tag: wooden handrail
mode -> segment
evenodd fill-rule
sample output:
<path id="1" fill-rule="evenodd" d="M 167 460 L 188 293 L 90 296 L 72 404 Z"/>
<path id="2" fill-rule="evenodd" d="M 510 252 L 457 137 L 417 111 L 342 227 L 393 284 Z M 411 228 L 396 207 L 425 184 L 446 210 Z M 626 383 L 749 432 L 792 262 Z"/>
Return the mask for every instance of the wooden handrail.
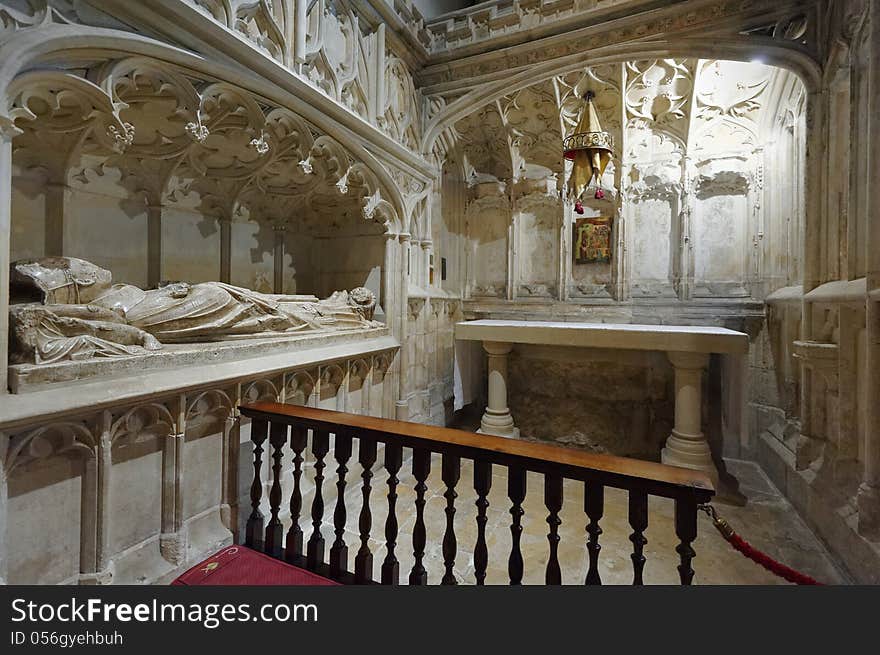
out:
<path id="1" fill-rule="evenodd" d="M 384 466 L 388 474 L 388 512 L 384 527 L 386 554 L 380 568 L 381 584 L 398 584 L 400 564 L 396 556 L 398 534 L 397 493 L 404 448 L 412 450 L 411 466 L 415 484 L 415 521 L 412 527 L 412 545 L 415 561 L 408 578 L 410 584 L 426 584 L 429 577 L 424 565 L 426 542 L 426 494 L 433 453 L 442 456 L 442 481 L 446 489 L 446 530 L 443 538 L 444 584 L 456 584 L 454 569 L 457 551 L 454 523 L 456 487 L 461 478 L 461 459 L 473 460 L 473 489 L 477 496 L 477 540 L 474 550 L 474 574 L 478 585 L 485 581 L 489 556 L 486 531 L 493 466 L 507 467 L 507 495 L 511 502 L 511 550 L 508 561 L 510 584 L 521 584 L 524 566 L 520 543 L 527 472 L 543 474 L 549 553 L 545 575 L 547 584 L 561 584 L 563 577 L 558 555 L 564 478 L 583 482 L 589 567 L 585 584 L 601 584 L 598 562 L 605 486 L 628 491 L 634 584 L 642 584 L 649 495 L 674 499 L 679 576 L 682 584 L 690 584 L 694 574 L 691 564 L 695 554 L 691 546 L 697 535 L 697 507 L 715 495 L 709 476 L 698 471 L 614 456 L 594 454 L 570 448 L 432 426 L 279 403 L 256 403 L 239 406 L 242 416 L 250 418 L 254 476 L 251 486 L 251 514 L 247 522 L 245 544 L 340 581 L 364 584 L 375 582 L 371 542 L 372 516 L 370 505 L 372 469 L 377 460 L 377 444 L 384 444 Z M 362 472 L 362 504 L 358 518 L 360 544 L 350 573 L 346 531 L 348 516 L 344 491 L 355 439 L 358 443 L 357 460 Z M 285 539 L 281 519 L 283 447 L 293 450 L 292 492 L 290 498 L 290 526 Z M 335 461 L 337 496 L 332 514 L 333 535 L 324 524 L 324 471 L 331 456 Z M 309 513 L 303 506 L 301 481 L 309 431 L 314 459 L 314 494 Z M 268 497 L 270 519 L 266 525 L 263 512 L 263 453 L 268 438 L 272 484 Z M 311 516 L 312 528 L 307 544 L 299 521 L 304 513 Z M 325 561 L 325 535 L 335 538 L 329 550 L 329 562 Z"/>
<path id="2" fill-rule="evenodd" d="M 590 479 L 602 478 L 602 485 L 625 489 L 636 483 L 653 495 L 676 498 L 686 489 L 691 490 L 698 503 L 707 502 L 715 492 L 710 477 L 703 472 L 636 459 L 593 453 L 558 445 L 533 442 L 416 423 L 371 417 L 309 407 L 269 402 L 241 405 L 240 411 L 245 416 L 283 422 L 336 433 L 344 432 L 373 437 L 382 443 L 395 438 L 404 447 L 429 448 L 433 443 L 435 452 L 457 451 L 459 455 L 468 459 L 483 457 L 504 465 L 518 465 L 528 470 L 554 473 L 570 479 L 584 479 L 583 473 L 576 474 L 574 469 L 589 471 Z"/>

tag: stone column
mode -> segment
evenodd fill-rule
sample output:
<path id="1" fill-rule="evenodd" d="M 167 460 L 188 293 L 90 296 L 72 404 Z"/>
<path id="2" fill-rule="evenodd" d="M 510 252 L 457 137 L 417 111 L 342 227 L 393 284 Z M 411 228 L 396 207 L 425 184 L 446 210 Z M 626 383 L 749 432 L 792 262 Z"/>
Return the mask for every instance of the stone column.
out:
<path id="1" fill-rule="evenodd" d="M 374 360 L 371 358 L 362 360 L 367 368 L 363 371 L 363 375 L 361 379 L 361 397 L 360 410 L 355 411 L 355 413 L 370 416 L 371 404 L 371 392 Z"/>
<path id="2" fill-rule="evenodd" d="M 569 298 L 569 285 L 571 262 L 571 249 L 569 245 L 569 236 L 572 232 L 572 224 L 570 203 L 563 201 L 562 207 L 558 237 L 558 245 L 559 259 L 557 263 L 557 298 L 561 301 L 566 302 Z"/>
<path id="3" fill-rule="evenodd" d="M 507 357 L 513 348 L 511 343 L 484 341 L 483 347 L 488 356 L 487 374 L 488 380 L 488 398 L 487 407 L 481 421 L 480 433 L 512 437 L 519 437 L 519 429 L 515 427 L 507 402 Z"/>
<path id="4" fill-rule="evenodd" d="M 675 405 L 674 428 L 661 455 L 661 461 L 665 464 L 705 471 L 710 474 L 717 486 L 718 475 L 707 439 L 701 430 L 702 408 L 702 375 L 709 361 L 709 353 L 681 352 L 666 353 L 674 367 L 675 383 Z"/>
<path id="5" fill-rule="evenodd" d="M 227 284 L 231 284 L 231 219 L 223 217 L 218 220 L 220 228 L 220 281 Z"/>
<path id="6" fill-rule="evenodd" d="M 170 563 L 176 565 L 181 564 L 186 558 L 186 535 L 183 526 L 183 453 L 185 442 L 185 434 L 182 432 L 165 436 L 162 463 L 163 470 L 161 519 L 160 550 L 162 557 Z"/>
<path id="7" fill-rule="evenodd" d="M 517 296 L 517 288 L 518 266 L 520 245 L 519 232 L 518 227 L 520 222 L 519 217 L 519 213 L 515 203 L 511 202 L 508 206 L 511 208 L 508 217 L 508 236 L 507 240 L 508 252 L 506 272 L 506 298 L 513 301 Z"/>
<path id="8" fill-rule="evenodd" d="M 309 0 L 295 0 L 294 16 L 293 29 L 294 27 L 293 52 L 294 61 L 297 66 L 296 72 L 300 75 L 302 66 L 306 60 L 306 41 L 308 22 L 307 16 Z"/>
<path id="9" fill-rule="evenodd" d="M 350 374 L 351 362 L 347 361 L 339 365 L 343 372 L 342 377 L 337 387 L 336 400 L 336 405 L 335 409 L 340 412 L 350 412 L 349 405 L 348 390 L 350 379 Z"/>
<path id="10" fill-rule="evenodd" d="M 240 415 L 236 407 L 229 416 L 225 419 L 223 431 L 222 484 L 221 494 L 222 498 L 220 509 L 222 522 L 230 531 L 237 538 L 238 522 L 238 488 L 240 433 Z"/>
<path id="11" fill-rule="evenodd" d="M 158 204 L 150 204 L 147 208 L 147 228 L 148 232 L 147 253 L 147 282 L 149 288 L 157 288 L 162 279 L 162 207 Z"/>
<path id="12" fill-rule="evenodd" d="M 625 210 L 628 206 L 625 202 L 623 195 L 619 193 L 616 203 L 616 215 L 612 216 L 613 225 L 612 232 L 615 241 L 614 246 L 617 250 L 618 256 L 614 258 L 613 280 L 615 292 L 614 297 L 618 302 L 629 298 L 629 277 L 628 258 L 626 254 L 628 250 L 626 217 Z"/>
<path id="13" fill-rule="evenodd" d="M 431 276 L 431 267 L 430 262 L 433 251 L 433 243 L 429 240 L 423 240 L 420 244 L 422 251 L 422 264 L 420 270 L 420 274 L 423 278 L 422 286 L 427 289 L 428 287 L 432 285 Z"/>
<path id="14" fill-rule="evenodd" d="M 824 178 L 824 173 L 804 187 L 803 275 L 801 309 L 801 328 L 798 340 L 805 343 L 814 340 L 812 305 L 806 298 L 806 294 L 821 284 L 822 205 Z M 799 410 L 801 431 L 797 438 L 795 458 L 795 470 L 803 470 L 811 464 L 821 451 L 813 427 L 813 403 L 815 374 L 807 357 L 800 357 L 800 405 Z M 809 92 L 806 110 L 806 171 L 823 171 L 827 166 L 823 159 L 826 155 L 823 143 L 827 135 L 825 125 L 826 93 L 814 90 Z"/>
<path id="15" fill-rule="evenodd" d="M 279 294 L 284 293 L 283 288 L 284 256 L 284 250 L 285 226 L 274 226 L 274 252 L 273 256 L 274 270 L 274 281 L 273 283 L 274 293 Z"/>
<path id="16" fill-rule="evenodd" d="M 112 451 L 113 444 L 112 433 L 113 415 L 108 411 L 104 411 L 101 416 L 100 427 L 100 436 L 92 457 L 84 459 L 84 471 L 82 480 L 84 501 L 81 516 L 80 553 L 80 572 L 78 581 L 79 585 L 102 585 L 111 584 L 113 579 L 110 538 L 111 530 L 111 497 Z"/>
<path id="17" fill-rule="evenodd" d="M 695 205 L 696 197 L 693 191 L 694 179 L 696 175 L 692 159 L 686 157 L 683 171 L 682 184 L 682 192 L 680 196 L 677 227 L 678 228 L 679 246 L 678 253 L 679 263 L 677 271 L 679 278 L 677 293 L 679 300 L 691 300 L 695 283 L 695 264 L 693 252 L 694 244 L 693 236 L 694 228 L 693 221 L 695 214 Z"/>
<path id="18" fill-rule="evenodd" d="M 112 465 L 112 443 L 108 430 L 102 437 L 101 446 L 98 450 L 96 479 L 97 487 L 97 527 L 96 560 L 96 580 L 98 584 L 109 584 L 112 580 L 110 532 L 111 526 L 111 487 Z"/>
<path id="19" fill-rule="evenodd" d="M 397 236 L 386 232 L 385 239 L 384 260 L 381 275 L 380 288 L 375 315 L 377 320 L 384 320 L 385 324 L 391 329 L 392 334 L 396 334 L 395 315 L 392 309 L 395 292 L 395 285 L 399 283 L 397 279 L 395 262 L 397 251 Z"/>
<path id="20" fill-rule="evenodd" d="M 373 113 L 374 115 L 374 121 L 378 124 L 380 119 L 383 115 L 383 105 L 385 97 L 385 75 L 386 55 L 385 36 L 386 26 L 384 22 L 380 22 L 376 30 L 375 55 L 375 72 L 374 103 Z"/>
<path id="21" fill-rule="evenodd" d="M 7 385 L 8 339 L 9 296 L 9 275 L 11 260 L 10 246 L 11 224 L 11 205 L 12 155 L 12 139 L 17 131 L 11 124 L 0 123 L 0 395 L 8 393 Z"/>
<path id="22" fill-rule="evenodd" d="M 408 316 L 409 312 L 408 291 L 409 277 L 408 262 L 411 243 L 411 234 L 404 233 L 399 236 L 400 247 L 399 251 L 400 257 L 400 269 L 398 275 L 401 283 L 400 296 L 397 300 L 400 314 L 398 340 L 401 345 L 399 354 L 398 391 L 395 406 L 395 419 L 400 420 L 408 420 L 409 412 L 407 395 L 407 368 L 409 364 L 406 342 L 408 330 Z"/>

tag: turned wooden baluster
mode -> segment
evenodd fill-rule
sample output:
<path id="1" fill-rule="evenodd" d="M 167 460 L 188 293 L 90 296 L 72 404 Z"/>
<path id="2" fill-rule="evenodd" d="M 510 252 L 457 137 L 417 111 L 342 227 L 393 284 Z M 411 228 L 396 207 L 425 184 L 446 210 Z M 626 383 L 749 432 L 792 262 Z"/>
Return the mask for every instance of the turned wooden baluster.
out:
<path id="1" fill-rule="evenodd" d="M 329 450 L 329 432 L 322 430 L 313 430 L 312 451 L 316 458 L 314 466 L 315 472 L 315 491 L 311 511 L 313 530 L 307 545 L 307 568 L 314 571 L 324 560 L 325 541 L 321 532 L 321 526 L 323 521 L 324 503 L 322 492 L 324 478 L 323 471 L 326 466 L 324 459 Z"/>
<path id="2" fill-rule="evenodd" d="M 366 584 L 372 581 L 373 569 L 373 556 L 369 546 L 369 542 L 372 523 L 372 516 L 369 503 L 370 502 L 372 470 L 377 458 L 377 442 L 373 439 L 362 437 L 359 441 L 359 462 L 362 467 L 362 508 L 359 516 L 360 546 L 355 558 L 355 583 L 360 584 Z"/>
<path id="3" fill-rule="evenodd" d="M 299 523 L 302 507 L 301 479 L 302 471 L 302 465 L 304 460 L 303 453 L 307 445 L 307 428 L 298 426 L 292 426 L 290 437 L 291 448 L 294 453 L 293 489 L 291 494 L 290 507 L 291 526 L 286 534 L 285 555 L 285 560 L 290 563 L 299 563 L 303 555 L 303 533 Z"/>
<path id="4" fill-rule="evenodd" d="M 265 532 L 265 552 L 273 557 L 281 558 L 282 554 L 283 533 L 283 525 L 279 518 L 280 506 L 282 499 L 281 478 L 282 456 L 283 458 L 282 448 L 287 440 L 288 426 L 282 423 L 272 422 L 270 428 L 270 434 L 269 438 L 272 449 L 273 467 L 272 465 L 273 479 L 269 495 L 270 509 L 270 519 Z"/>
<path id="5" fill-rule="evenodd" d="M 549 585 L 561 585 L 561 570 L 558 558 L 558 545 L 560 540 L 558 529 L 562 522 L 558 515 L 563 503 L 563 482 L 562 477 L 546 474 L 544 487 L 545 505 L 549 513 L 546 520 L 549 526 L 548 540 L 549 544 L 549 557 L 546 569 L 545 583 Z"/>
<path id="6" fill-rule="evenodd" d="M 488 550 L 486 540 L 485 531 L 487 520 L 487 511 L 489 504 L 487 497 L 491 489 L 492 471 L 492 466 L 490 462 L 482 460 L 474 460 L 474 488 L 477 494 L 476 506 L 478 510 L 476 520 L 478 532 L 474 553 L 474 561 L 476 584 L 482 586 L 485 582 L 488 559 Z"/>
<path id="7" fill-rule="evenodd" d="M 454 505 L 457 494 L 454 489 L 460 478 L 460 457 L 444 454 L 442 458 L 442 479 L 447 488 L 444 494 L 447 503 L 445 511 L 446 517 L 446 527 L 442 544 L 442 550 L 444 559 L 445 571 L 441 584 L 454 586 L 457 582 L 453 572 L 457 549 L 457 542 L 454 530 L 454 516 L 456 511 Z"/>
<path id="8" fill-rule="evenodd" d="M 262 481 L 261 476 L 263 444 L 267 437 L 268 431 L 268 421 L 263 419 L 253 419 L 251 425 L 251 440 L 254 444 L 253 455 L 253 464 L 254 474 L 250 491 L 252 510 L 246 524 L 245 545 L 256 550 L 263 550 L 263 543 L 264 516 L 260 510 L 260 505 L 262 497 Z"/>
<path id="9" fill-rule="evenodd" d="M 511 585 L 520 585 L 523 577 L 523 558 L 520 546 L 521 535 L 523 530 L 521 520 L 524 513 L 522 506 L 526 493 L 526 470 L 509 466 L 508 473 L 508 496 L 512 504 L 510 511 L 512 518 L 510 529 L 512 542 L 511 551 L 508 563 L 508 572 Z"/>
<path id="10" fill-rule="evenodd" d="M 585 483 L 584 510 L 590 520 L 586 528 L 588 535 L 587 547 L 589 555 L 589 564 L 588 571 L 585 581 L 586 585 L 602 585 L 598 568 L 598 557 L 601 550 L 599 543 L 599 536 L 603 533 L 598 521 L 603 517 L 604 503 L 604 486 L 594 483 Z"/>
<path id="11" fill-rule="evenodd" d="M 680 544 L 675 548 L 680 557 L 681 564 L 677 567 L 680 575 L 681 585 L 691 585 L 693 578 L 694 572 L 690 565 L 696 553 L 691 546 L 697 535 L 697 505 L 693 499 L 675 499 L 675 528 L 676 534 L 680 540 Z"/>
<path id="12" fill-rule="evenodd" d="M 344 535 L 347 518 L 344 495 L 346 486 L 347 463 L 352 453 L 352 437 L 336 433 L 334 453 L 338 465 L 337 470 L 337 498 L 334 513 L 335 540 L 330 550 L 330 577 L 338 579 L 347 571 L 348 559 L 348 548 L 344 539 Z"/>
<path id="13" fill-rule="evenodd" d="M 647 492 L 629 491 L 629 523 L 633 530 L 629 538 L 633 545 L 633 552 L 631 556 L 634 572 L 633 585 L 643 585 L 643 572 L 646 560 L 643 553 L 647 541 L 643 533 L 648 524 L 648 499 Z"/>
<path id="14" fill-rule="evenodd" d="M 389 473 L 389 477 L 387 483 L 389 488 L 388 499 L 388 514 L 386 519 L 385 534 L 387 553 L 381 568 L 381 584 L 386 585 L 396 585 L 399 581 L 399 563 L 395 554 L 396 542 L 398 531 L 398 523 L 396 515 L 397 486 L 399 482 L 397 475 L 402 465 L 402 447 L 396 444 L 386 443 L 385 450 L 385 466 Z"/>
<path id="15" fill-rule="evenodd" d="M 427 572 L 423 565 L 424 551 L 426 543 L 426 528 L 424 520 L 425 494 L 427 490 L 426 480 L 430 472 L 431 458 L 431 451 L 420 449 L 413 449 L 413 474 L 416 480 L 415 490 L 416 494 L 415 506 L 417 511 L 413 531 L 413 546 L 414 564 L 409 577 L 409 585 L 427 585 Z"/>

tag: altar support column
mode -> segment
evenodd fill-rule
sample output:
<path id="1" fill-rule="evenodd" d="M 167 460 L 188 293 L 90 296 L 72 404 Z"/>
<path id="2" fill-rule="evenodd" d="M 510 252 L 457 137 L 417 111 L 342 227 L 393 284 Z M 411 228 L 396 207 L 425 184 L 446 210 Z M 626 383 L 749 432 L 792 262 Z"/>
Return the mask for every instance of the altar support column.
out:
<path id="1" fill-rule="evenodd" d="M 661 454 L 661 461 L 665 464 L 704 471 L 710 474 L 714 482 L 718 482 L 718 473 L 713 461 L 708 441 L 701 430 L 702 388 L 702 375 L 709 361 L 709 353 L 689 352 L 668 352 L 667 354 L 674 368 L 675 382 L 675 406 L 674 427 Z"/>
<path id="2" fill-rule="evenodd" d="M 515 427 L 507 402 L 507 357 L 512 349 L 512 343 L 484 341 L 483 347 L 488 356 L 488 398 L 487 407 L 481 421 L 480 433 L 512 437 L 519 437 L 519 429 Z"/>

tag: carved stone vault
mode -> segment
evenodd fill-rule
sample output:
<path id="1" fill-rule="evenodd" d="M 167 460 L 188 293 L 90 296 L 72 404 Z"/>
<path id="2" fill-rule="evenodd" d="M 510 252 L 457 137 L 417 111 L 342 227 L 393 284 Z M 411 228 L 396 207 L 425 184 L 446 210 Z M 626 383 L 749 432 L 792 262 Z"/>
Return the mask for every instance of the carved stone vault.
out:
<path id="1" fill-rule="evenodd" d="M 394 207 L 383 197 L 380 181 L 365 163 L 356 160 L 338 141 L 319 131 L 290 110 L 273 105 L 230 84 L 200 79 L 189 72 L 145 58 L 136 57 L 92 63 L 86 70 L 36 70 L 20 75 L 9 88 L 10 118 L 21 134 L 14 139 L 14 159 L 22 169 L 50 184 L 85 183 L 112 168 L 120 171 L 122 186 L 149 206 L 165 205 L 186 199 L 205 215 L 222 220 L 255 220 L 304 233 L 331 233 L 355 221 L 371 220 L 391 230 L 399 221 Z"/>
<path id="2" fill-rule="evenodd" d="M 660 298 L 760 298 L 760 290 L 754 283 L 764 275 L 765 235 L 779 228 L 770 224 L 788 214 L 764 216 L 765 168 L 773 175 L 789 175 L 775 166 L 775 144 L 783 142 L 804 118 L 806 90 L 795 74 L 760 63 L 668 58 L 628 61 L 591 66 L 527 86 L 483 106 L 455 124 L 455 150 L 473 199 L 467 213 L 467 231 L 473 242 L 468 280 L 471 297 L 527 297 L 615 299 Z M 596 94 L 593 101 L 604 129 L 613 136 L 614 156 L 601 181 L 604 199 L 594 199 L 592 187 L 582 198 L 590 215 L 610 216 L 615 220 L 614 262 L 609 266 L 570 266 L 572 213 L 559 199 L 568 196 L 569 164 L 561 159 L 562 141 L 575 130 L 587 90 Z M 487 254 L 496 243 L 507 243 L 508 260 Z M 803 198 L 795 194 L 784 201 L 797 213 Z"/>

